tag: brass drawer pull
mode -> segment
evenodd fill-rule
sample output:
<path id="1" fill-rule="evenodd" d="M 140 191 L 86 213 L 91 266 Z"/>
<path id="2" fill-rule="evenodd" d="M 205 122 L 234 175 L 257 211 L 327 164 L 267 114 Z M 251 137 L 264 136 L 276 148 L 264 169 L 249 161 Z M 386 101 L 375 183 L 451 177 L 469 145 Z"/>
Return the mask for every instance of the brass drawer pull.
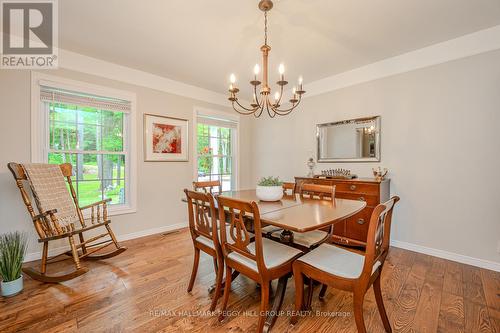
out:
<path id="1" fill-rule="evenodd" d="M 366 201 L 364 197 L 359 197 L 359 200 L 362 201 Z"/>
<path id="2" fill-rule="evenodd" d="M 365 220 L 361 218 L 357 220 L 357 222 L 360 226 L 361 225 L 365 224 Z"/>
<path id="3" fill-rule="evenodd" d="M 356 185 L 350 185 L 350 190 L 352 191 L 356 190 Z"/>

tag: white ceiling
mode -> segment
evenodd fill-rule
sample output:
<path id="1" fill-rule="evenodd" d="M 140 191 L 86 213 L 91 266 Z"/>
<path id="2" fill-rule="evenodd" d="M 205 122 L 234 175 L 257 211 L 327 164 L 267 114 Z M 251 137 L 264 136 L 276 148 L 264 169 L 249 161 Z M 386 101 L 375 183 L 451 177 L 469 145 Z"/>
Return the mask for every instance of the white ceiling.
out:
<path id="1" fill-rule="evenodd" d="M 230 73 L 235 72 L 243 88 L 251 78 L 254 64 L 261 61 L 259 48 L 263 42 L 263 14 L 257 7 L 258 0 L 189 0 L 179 1 L 157 0 L 74 0 L 59 2 L 59 31 L 61 48 L 148 72 L 225 94 Z M 336 74 L 390 57 L 500 24 L 500 0 L 278 0 L 269 15 L 269 43 L 271 47 L 271 81 L 276 81 L 278 63 L 285 63 L 289 82 L 302 74 L 306 83 Z"/>

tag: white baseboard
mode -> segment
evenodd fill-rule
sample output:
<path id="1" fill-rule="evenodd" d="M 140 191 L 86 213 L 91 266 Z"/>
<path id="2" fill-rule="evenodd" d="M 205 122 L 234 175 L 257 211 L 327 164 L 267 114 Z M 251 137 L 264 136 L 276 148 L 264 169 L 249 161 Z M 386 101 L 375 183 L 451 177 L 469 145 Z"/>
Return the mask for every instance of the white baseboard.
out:
<path id="1" fill-rule="evenodd" d="M 181 223 L 149 229 L 123 235 L 117 235 L 118 241 L 124 241 L 152 235 L 180 229 L 187 227 L 187 222 L 185 223 Z M 28 262 L 37 260 L 41 259 L 41 251 L 37 252 L 29 253 L 25 256 L 24 262 Z M 69 250 L 69 246 L 65 246 L 63 247 L 49 249 L 49 257 L 57 255 L 65 252 Z"/>
<path id="2" fill-rule="evenodd" d="M 441 258 L 461 263 L 499 272 L 500 272 L 500 263 L 482 259 L 475 258 L 471 257 L 438 249 L 431 248 L 411 243 L 395 240 L 391 240 L 391 245 L 396 247 L 412 251 Z"/>
<path id="3" fill-rule="evenodd" d="M 164 226 L 145 230 L 118 236 L 117 237 L 119 241 L 124 241 L 134 239 L 151 235 L 156 234 L 177 230 L 184 228 L 188 226 L 187 222 L 183 223 L 180 223 L 172 225 Z"/>

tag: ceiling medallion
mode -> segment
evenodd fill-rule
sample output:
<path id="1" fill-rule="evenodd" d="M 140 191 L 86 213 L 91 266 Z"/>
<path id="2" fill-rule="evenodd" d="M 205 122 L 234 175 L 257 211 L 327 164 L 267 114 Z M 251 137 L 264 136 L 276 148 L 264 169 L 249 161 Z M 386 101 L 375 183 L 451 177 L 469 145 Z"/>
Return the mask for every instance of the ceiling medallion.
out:
<path id="1" fill-rule="evenodd" d="M 252 114 L 256 117 L 260 117 L 264 109 L 272 119 L 277 115 L 287 115 L 297 107 L 300 103 L 302 96 L 305 92 L 302 85 L 302 76 L 298 80 L 298 87 L 294 87 L 291 99 L 288 102 L 292 105 L 282 106 L 284 86 L 288 84 L 284 76 L 285 69 L 283 64 L 279 65 L 280 80 L 275 83 L 279 86 L 279 90 L 274 94 L 274 101 L 270 101 L 271 89 L 268 84 L 268 58 L 271 48 L 267 43 L 267 14 L 273 7 L 273 2 L 270 0 L 260 0 L 258 8 L 264 12 L 265 23 L 264 36 L 264 45 L 260 48 L 263 56 L 263 65 L 262 82 L 256 79 L 260 71 L 260 67 L 257 63 L 254 68 L 254 78 L 250 83 L 253 87 L 254 91 L 253 95 L 253 99 L 249 107 L 245 107 L 238 101 L 237 94 L 239 90 L 236 85 L 236 78 L 234 74 L 230 74 L 229 99 L 234 110 L 241 114 L 248 115 Z M 257 90 L 260 85 L 259 94 Z"/>

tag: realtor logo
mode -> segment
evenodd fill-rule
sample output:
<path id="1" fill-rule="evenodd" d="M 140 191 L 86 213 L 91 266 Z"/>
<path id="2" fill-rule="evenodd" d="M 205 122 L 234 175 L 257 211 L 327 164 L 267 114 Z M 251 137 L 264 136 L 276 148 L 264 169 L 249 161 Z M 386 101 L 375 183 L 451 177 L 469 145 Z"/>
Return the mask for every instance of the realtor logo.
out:
<path id="1" fill-rule="evenodd" d="M 0 3 L 2 23 L 1 50 L 0 68 L 5 69 L 46 69 L 57 68 L 57 52 L 58 48 L 57 19 L 57 0 L 34 0 L 30 1 L 12 0 L 1 0 Z"/>

